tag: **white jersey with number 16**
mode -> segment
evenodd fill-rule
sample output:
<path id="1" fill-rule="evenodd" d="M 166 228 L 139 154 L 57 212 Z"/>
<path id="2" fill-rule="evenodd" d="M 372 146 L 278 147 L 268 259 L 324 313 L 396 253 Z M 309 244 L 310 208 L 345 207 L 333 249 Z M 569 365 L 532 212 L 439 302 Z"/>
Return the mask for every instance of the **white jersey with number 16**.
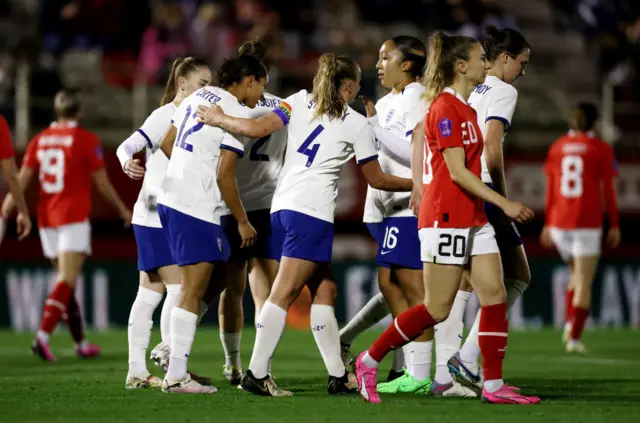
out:
<path id="1" fill-rule="evenodd" d="M 193 217 L 219 225 L 221 215 L 225 214 L 226 208 L 216 182 L 217 169 L 221 149 L 232 150 L 241 156 L 244 155 L 244 145 L 238 138 L 217 127 L 208 126 L 196 121 L 196 112 L 199 105 L 209 106 L 217 104 L 228 114 L 235 117 L 248 118 L 248 108 L 240 104 L 232 94 L 220 88 L 209 86 L 198 90 L 184 100 L 174 115 L 172 123 L 178 129 L 166 176 L 162 185 L 162 191 L 158 199 L 159 203 Z"/>
<path id="2" fill-rule="evenodd" d="M 336 204 L 338 178 L 343 165 L 355 155 L 357 162 L 363 164 L 378 157 L 372 129 L 366 118 L 348 107 L 343 117 L 330 120 L 325 115 L 313 120 L 314 106 L 311 94 L 303 90 L 284 100 L 275 111 L 288 127 L 288 140 L 284 166 L 275 193 L 271 210 L 272 213 L 282 210 L 292 210 L 333 223 Z"/>

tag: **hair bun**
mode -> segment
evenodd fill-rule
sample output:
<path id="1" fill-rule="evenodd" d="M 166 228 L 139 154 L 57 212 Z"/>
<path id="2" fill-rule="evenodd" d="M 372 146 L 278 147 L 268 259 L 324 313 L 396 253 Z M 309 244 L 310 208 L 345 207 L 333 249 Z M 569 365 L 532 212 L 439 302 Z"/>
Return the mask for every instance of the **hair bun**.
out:
<path id="1" fill-rule="evenodd" d="M 502 33 L 502 31 L 495 26 L 493 25 L 487 25 L 485 28 L 485 34 L 489 37 L 496 39 L 501 37 Z"/>

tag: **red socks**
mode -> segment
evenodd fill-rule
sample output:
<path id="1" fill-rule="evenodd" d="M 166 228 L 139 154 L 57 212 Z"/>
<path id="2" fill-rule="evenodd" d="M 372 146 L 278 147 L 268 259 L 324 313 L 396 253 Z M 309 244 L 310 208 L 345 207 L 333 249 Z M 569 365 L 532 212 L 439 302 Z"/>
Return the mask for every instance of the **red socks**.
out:
<path id="1" fill-rule="evenodd" d="M 482 307 L 481 316 L 479 327 L 479 345 L 482 357 L 482 363 L 485 380 L 495 380 L 502 379 L 502 370 L 507 342 L 508 331 L 507 310 L 507 304 L 503 303 Z"/>
<path id="2" fill-rule="evenodd" d="M 425 305 L 419 305 L 411 308 L 400 314 L 394 321 L 373 344 L 368 350 L 369 356 L 379 363 L 390 351 L 401 347 L 421 335 L 427 329 L 433 326 L 437 323 L 428 312 Z"/>
<path id="3" fill-rule="evenodd" d="M 580 339 L 587 319 L 589 315 L 589 309 L 579 307 L 575 307 L 571 329 L 570 339 L 574 340 L 578 340 Z"/>
<path id="4" fill-rule="evenodd" d="M 574 290 L 571 289 L 566 291 L 565 296 L 565 322 L 573 322 L 574 312 L 573 300 L 574 294 Z"/>
<path id="5" fill-rule="evenodd" d="M 63 313 L 66 312 L 69 301 L 73 294 L 73 289 L 70 285 L 63 281 L 59 281 L 47 298 L 43 311 L 43 316 L 40 329 L 41 330 L 49 334 L 51 333 L 59 321 Z"/>
<path id="6" fill-rule="evenodd" d="M 78 344 L 84 340 L 83 322 L 81 313 L 79 305 L 75 296 L 72 294 L 69 300 L 67 308 L 67 318 L 66 322 L 68 326 L 70 333 L 76 344 Z"/>

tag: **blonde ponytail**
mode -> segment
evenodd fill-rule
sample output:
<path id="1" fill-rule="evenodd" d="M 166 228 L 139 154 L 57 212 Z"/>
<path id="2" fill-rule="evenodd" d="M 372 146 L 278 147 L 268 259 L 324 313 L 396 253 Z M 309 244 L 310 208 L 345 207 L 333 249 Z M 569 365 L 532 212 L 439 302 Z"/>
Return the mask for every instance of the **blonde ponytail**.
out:
<path id="1" fill-rule="evenodd" d="M 445 87 L 444 74 L 442 63 L 442 56 L 444 40 L 447 36 L 441 31 L 437 31 L 429 39 L 428 49 L 427 66 L 424 73 L 423 82 L 425 88 L 423 96 L 425 100 L 428 104 L 432 103 L 435 98 L 442 92 Z"/>
<path id="2" fill-rule="evenodd" d="M 208 64 L 203 60 L 192 57 L 184 57 L 180 58 L 176 58 L 173 62 L 169 76 L 166 83 L 162 99 L 160 105 L 163 106 L 173 101 L 177 94 L 178 88 L 178 79 L 182 77 L 187 77 L 190 73 L 195 72 L 199 69 L 204 68 L 209 69 Z"/>
<path id="3" fill-rule="evenodd" d="M 313 120 L 323 115 L 328 115 L 329 119 L 340 118 L 344 115 L 347 105 L 345 101 L 340 97 L 339 90 L 342 84 L 346 80 L 357 80 L 358 65 L 352 60 L 345 56 L 340 56 L 336 57 L 331 53 L 320 56 L 318 69 L 314 77 L 312 98 L 315 108 L 313 115 Z"/>

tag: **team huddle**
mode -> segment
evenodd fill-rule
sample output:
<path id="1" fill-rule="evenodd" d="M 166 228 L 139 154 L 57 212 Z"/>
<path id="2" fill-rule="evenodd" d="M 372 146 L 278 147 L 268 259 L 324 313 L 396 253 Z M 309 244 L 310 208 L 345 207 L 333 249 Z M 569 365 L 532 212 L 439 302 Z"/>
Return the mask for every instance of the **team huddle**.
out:
<path id="1" fill-rule="evenodd" d="M 527 259 L 515 222 L 528 223 L 534 216 L 528 207 L 507 199 L 502 143 L 511 125 L 518 94 L 512 83 L 523 74 L 531 52 L 525 38 L 515 30 L 489 27 L 485 41 L 435 32 L 427 46 L 412 36 L 396 36 L 382 44 L 376 69 L 388 94 L 375 103 L 362 96 L 366 117 L 348 106 L 359 96 L 361 72 L 359 65 L 346 56 L 321 55 L 311 91 L 302 90 L 284 99 L 265 92 L 270 74 L 266 48 L 259 40 L 246 43 L 219 67 L 216 87 L 207 63 L 190 57 L 175 60 L 161 105 L 116 151 L 126 175 L 144 181 L 131 215 L 107 179 L 99 143 L 76 126 L 79 108 L 70 93 L 55 101 L 59 122 L 30 142 L 19 178 L 23 190 L 38 169 L 41 191 L 38 221 L 45 255 L 53 260 L 60 277 L 45 305 L 42 325 L 31 348 L 41 359 L 55 361 L 48 338 L 58 322 L 80 314 L 72 289 L 86 255 L 90 253 L 89 190 L 92 177 L 125 221 L 131 220 L 137 245 L 140 286 L 130 313 L 128 329 L 129 359 L 125 388 L 159 388 L 168 393 L 215 393 L 210 379 L 188 372 L 188 361 L 199 321 L 219 295 L 220 340 L 225 353 L 224 378 L 244 390 L 261 396 L 290 396 L 294 394 L 276 385 L 270 364 L 285 327 L 287 311 L 306 285 L 313 297 L 310 320 L 313 334 L 327 370 L 329 395 L 357 392 L 368 402 L 380 403 L 379 393 L 406 393 L 479 398 L 495 404 L 535 404 L 541 400 L 503 382 L 502 368 L 508 338 L 508 310 L 532 282 Z M 615 172 L 613 150 L 593 134 L 598 111 L 583 103 L 574 113 L 571 132 L 552 146 L 544 169 L 548 177 L 546 225 L 542 237 L 543 246 L 555 245 L 573 269 L 567 296 L 566 350 L 584 353 L 580 338 L 590 306 L 590 286 L 600 253 L 603 190 L 611 225 L 607 243 L 614 248 L 620 241 L 613 179 Z M 378 245 L 379 293 L 340 331 L 334 311 L 338 290 L 330 268 L 338 178 L 342 167 L 354 157 L 369 185 L 363 219 Z M 248 279 L 256 307 L 256 339 L 248 368 L 244 372 L 239 354 L 243 320 L 242 299 Z M 353 357 L 349 348 L 355 337 L 390 313 L 395 320 L 367 350 Z M 165 296 L 160 322 L 162 340 L 149 354 L 166 372 L 163 380 L 151 374 L 146 366 L 154 312 Z M 463 312 L 473 290 L 482 306 L 463 345 Z M 72 331 L 80 356 L 97 356 L 100 348 L 85 341 L 81 327 Z M 392 351 L 393 366 L 385 382 L 378 383 L 377 366 Z M 3 217 L 14 209 L 11 193 L 3 205 Z M 133 155 L 145 149 L 145 166 Z M 435 343 L 435 375 L 431 375 L 433 344 Z M 597 210 L 584 219 L 580 210 Z"/>

